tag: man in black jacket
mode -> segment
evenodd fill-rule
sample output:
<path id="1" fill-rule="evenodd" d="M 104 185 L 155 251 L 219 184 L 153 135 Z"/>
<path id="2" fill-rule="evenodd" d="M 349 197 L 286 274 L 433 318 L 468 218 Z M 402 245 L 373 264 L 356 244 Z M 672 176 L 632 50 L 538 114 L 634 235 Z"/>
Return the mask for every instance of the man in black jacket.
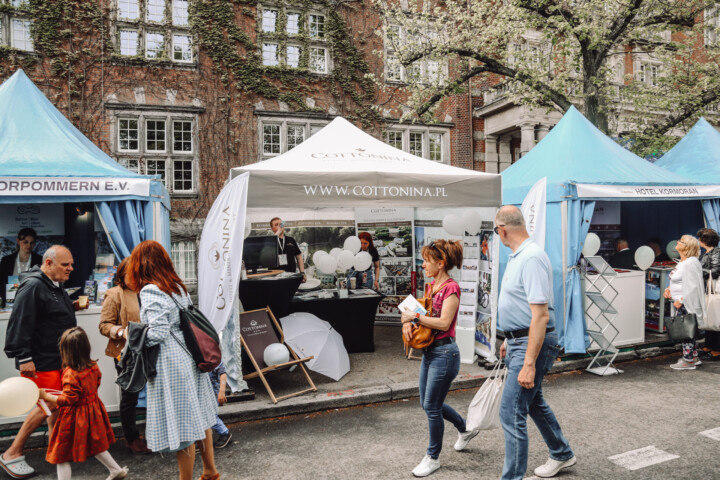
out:
<path id="1" fill-rule="evenodd" d="M 22 275 L 8 326 L 4 351 L 9 358 L 14 358 L 21 375 L 32 379 L 39 387 L 61 390 L 62 363 L 58 347 L 59 339 L 64 331 L 77 325 L 75 314 L 75 305 L 60 285 L 68 279 L 73 269 L 73 258 L 71 253 L 66 247 L 54 245 L 45 252 L 41 267 L 34 267 L 28 272 Z M 26 478 L 34 474 L 34 470 L 24 461 L 23 452 L 24 445 L 29 437 L 42 423 L 46 417 L 42 410 L 36 406 L 28 415 L 12 444 L 0 458 L 0 467 L 14 478 Z M 56 412 L 47 419 L 50 431 L 56 416 Z"/>
<path id="2" fill-rule="evenodd" d="M 630 270 L 635 269 L 635 262 L 633 254 L 630 250 L 626 239 L 622 238 L 617 238 L 615 243 L 616 247 L 616 253 L 610 258 L 608 263 L 615 269 L 619 269 Z"/>

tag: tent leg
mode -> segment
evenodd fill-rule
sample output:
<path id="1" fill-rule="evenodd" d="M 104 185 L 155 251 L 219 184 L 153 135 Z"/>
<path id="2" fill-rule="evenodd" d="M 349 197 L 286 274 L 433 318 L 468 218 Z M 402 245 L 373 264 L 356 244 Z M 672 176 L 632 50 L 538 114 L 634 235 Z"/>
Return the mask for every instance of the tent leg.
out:
<path id="1" fill-rule="evenodd" d="M 563 306 L 562 310 L 563 326 L 563 336 L 567 330 L 567 317 L 566 313 L 567 301 L 566 283 L 567 277 L 567 235 L 568 213 L 568 202 L 564 200 L 561 204 L 561 234 L 562 256 L 562 270 Z"/>

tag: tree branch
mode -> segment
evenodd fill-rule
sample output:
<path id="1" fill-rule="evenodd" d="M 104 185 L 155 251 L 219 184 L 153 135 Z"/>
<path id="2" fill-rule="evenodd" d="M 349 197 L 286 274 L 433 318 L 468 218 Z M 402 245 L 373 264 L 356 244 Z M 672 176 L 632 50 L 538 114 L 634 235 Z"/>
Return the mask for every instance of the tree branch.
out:
<path id="1" fill-rule="evenodd" d="M 430 108 L 443 98 L 451 93 L 461 85 L 473 77 L 482 73 L 490 71 L 483 65 L 472 68 L 472 69 L 456 79 L 452 82 L 436 93 L 421 106 L 417 111 L 417 115 L 422 115 L 428 112 Z"/>
<path id="2" fill-rule="evenodd" d="M 542 7 L 536 4 L 533 4 L 532 0 L 517 0 L 516 5 L 518 7 L 534 13 L 546 19 L 549 19 L 553 17 L 562 17 L 569 25 L 574 27 L 577 26 L 577 20 L 571 11 L 561 5 L 553 4 L 555 8 L 553 11 L 546 6 Z"/>
<path id="3" fill-rule="evenodd" d="M 654 124 L 646 128 L 642 132 L 644 136 L 648 136 L 661 135 L 666 133 L 680 123 L 694 115 L 697 111 L 699 107 L 708 105 L 720 100 L 720 85 L 706 92 L 696 101 L 686 104 L 675 113 L 666 117 L 661 121 Z"/>

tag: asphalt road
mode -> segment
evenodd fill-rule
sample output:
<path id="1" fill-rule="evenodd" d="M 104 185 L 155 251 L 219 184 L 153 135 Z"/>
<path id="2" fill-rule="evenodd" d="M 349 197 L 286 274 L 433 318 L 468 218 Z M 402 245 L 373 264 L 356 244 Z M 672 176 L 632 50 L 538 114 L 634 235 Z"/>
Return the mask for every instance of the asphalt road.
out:
<path id="1" fill-rule="evenodd" d="M 585 373 L 558 374 L 547 378 L 544 386 L 546 398 L 555 411 L 578 458 L 578 464 L 557 477 L 565 480 L 584 479 L 710 480 L 720 478 L 720 362 L 707 362 L 695 371 L 673 371 L 667 366 L 677 358 L 673 356 L 639 361 L 621 366 L 625 373 L 607 378 Z M 231 427 L 234 438 L 231 446 L 217 452 L 217 463 L 224 479 L 410 479 L 411 470 L 423 457 L 427 442 L 426 419 L 416 399 L 238 424 Z M 430 479 L 499 479 L 503 460 L 503 440 L 501 430 L 486 431 L 472 440 L 466 452 L 456 453 L 452 447 L 458 435 L 448 422 L 441 460 L 442 467 Z M 120 441 L 110 450 L 121 465 L 129 466 L 132 478 L 154 479 L 177 478 L 174 455 L 130 456 Z M 545 462 L 548 452 L 531 422 L 529 478 L 534 467 Z M 74 466 L 73 479 L 105 479 L 106 472 L 96 461 Z M 54 479 L 54 467 L 43 462 L 44 451 L 34 450 L 27 453 L 28 461 L 40 471 L 39 479 Z M 475 392 L 466 390 L 450 393 L 448 403 L 464 413 Z M 618 460 L 626 466 L 615 464 L 608 458 L 639 450 Z M 653 457 L 663 461 L 653 464 Z M 699 433 L 718 429 L 705 435 Z"/>

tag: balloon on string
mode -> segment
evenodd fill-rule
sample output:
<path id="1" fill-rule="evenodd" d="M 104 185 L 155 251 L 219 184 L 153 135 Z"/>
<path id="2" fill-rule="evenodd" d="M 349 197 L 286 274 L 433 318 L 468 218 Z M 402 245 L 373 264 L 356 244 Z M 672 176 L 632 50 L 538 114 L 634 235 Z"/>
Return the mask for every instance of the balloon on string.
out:
<path id="1" fill-rule="evenodd" d="M 268 345 L 265 349 L 263 353 L 263 360 L 267 366 L 271 366 L 288 362 L 290 357 L 289 351 L 286 346 L 280 343 L 273 343 Z"/>
<path id="2" fill-rule="evenodd" d="M 332 274 L 336 271 L 338 266 L 335 258 L 329 255 L 325 255 L 320 258 L 320 262 L 316 267 L 323 273 L 328 274 Z"/>
<path id="3" fill-rule="evenodd" d="M 635 263 L 641 270 L 645 270 L 651 266 L 655 259 L 655 254 L 653 250 L 648 246 L 641 246 L 636 250 L 634 255 Z"/>
<path id="4" fill-rule="evenodd" d="M 478 213 L 474 210 L 466 210 L 461 217 L 464 230 L 471 235 L 476 235 L 480 232 L 482 221 L 482 219 Z"/>
<path id="5" fill-rule="evenodd" d="M 361 250 L 361 246 L 360 239 L 356 236 L 351 236 L 345 239 L 344 246 L 344 250 L 348 250 L 354 255 Z"/>
<path id="6" fill-rule="evenodd" d="M 0 382 L 0 416 L 12 417 L 21 415 L 32 409 L 38 401 L 39 397 L 39 391 L 37 385 L 30 379 L 23 377 L 13 377 Z"/>
<path id="7" fill-rule="evenodd" d="M 464 229 L 462 217 L 459 215 L 454 214 L 450 214 L 445 216 L 442 222 L 443 229 L 449 234 L 455 236 L 462 236 L 464 233 Z"/>
<path id="8" fill-rule="evenodd" d="M 599 250 L 601 245 L 601 241 L 598 235 L 590 231 L 586 236 L 582 251 L 582 254 L 587 257 L 595 256 Z"/>
<path id="9" fill-rule="evenodd" d="M 666 247 L 666 252 L 668 256 L 672 259 L 676 259 L 680 257 L 680 253 L 676 250 L 677 240 L 672 240 L 674 241 L 669 242 L 667 246 Z"/>
<path id="10" fill-rule="evenodd" d="M 337 247 L 330 250 L 329 255 L 337 259 L 339 255 L 343 250 L 344 249 L 338 248 Z"/>
<path id="11" fill-rule="evenodd" d="M 363 251 L 356 254 L 354 258 L 354 267 L 356 271 L 364 271 L 371 267 L 372 263 L 372 257 L 367 251 Z"/>
<path id="12" fill-rule="evenodd" d="M 354 266 L 355 260 L 355 254 L 351 251 L 347 250 L 343 250 L 338 256 L 337 262 L 338 266 L 341 270 L 347 270 Z"/>
<path id="13" fill-rule="evenodd" d="M 312 260 L 314 265 L 319 266 L 319 259 L 324 256 L 329 255 L 327 252 L 320 250 L 317 251 L 312 254 Z"/>

